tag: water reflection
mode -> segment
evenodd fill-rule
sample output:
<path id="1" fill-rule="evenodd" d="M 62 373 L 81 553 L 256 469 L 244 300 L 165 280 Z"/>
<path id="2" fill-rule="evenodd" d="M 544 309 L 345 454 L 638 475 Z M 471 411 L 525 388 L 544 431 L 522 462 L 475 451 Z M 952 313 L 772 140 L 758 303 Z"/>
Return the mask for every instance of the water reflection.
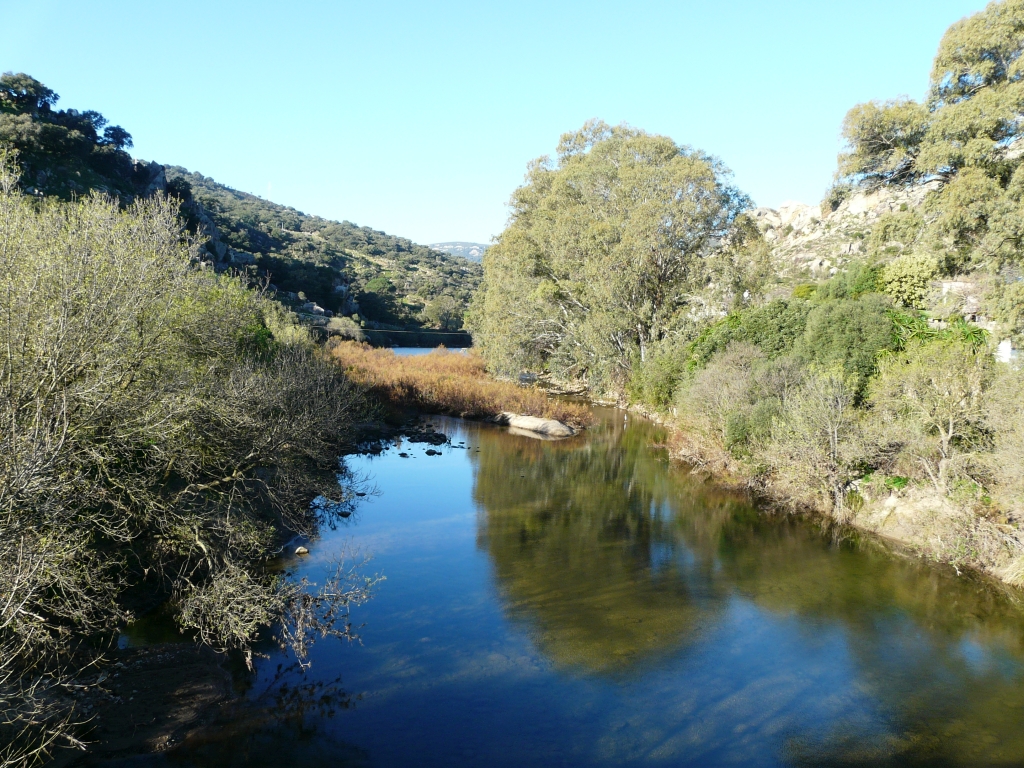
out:
<path id="1" fill-rule="evenodd" d="M 767 514 L 741 494 L 720 491 L 666 462 L 657 426 L 605 410 L 597 427 L 582 437 L 557 442 L 537 440 L 490 425 L 437 418 L 436 427 L 455 439 L 439 456 L 426 454 L 427 445 L 409 444 L 351 462 L 353 470 L 372 473 L 381 494 L 362 498 L 359 511 L 288 568 L 321 581 L 332 557 L 352 542 L 374 557 L 372 570 L 388 575 L 374 599 L 358 610 L 364 645 L 318 645 L 312 669 L 303 676 L 279 653 L 260 663 L 245 699 L 166 760 L 181 766 L 292 765 L 471 766 L 958 765 L 1021 764 L 1024 757 L 1024 619 L 1015 595 L 986 581 L 966 579 L 893 552 L 871 539 L 820 531 L 812 522 Z"/>
<path id="2" fill-rule="evenodd" d="M 524 438 L 499 449 L 496 443 L 508 442 L 508 436 L 497 432 L 481 433 L 474 497 L 487 512 L 480 520 L 478 542 L 492 558 L 507 610 L 518 620 L 532 624 L 539 646 L 555 663 L 589 672 L 622 674 L 643 669 L 688 643 L 722 610 L 722 602 L 707 593 L 715 563 L 679 545 L 670 506 L 683 481 L 680 475 L 665 472 L 665 458 L 649 448 L 648 441 L 658 436 L 645 429 L 625 429 L 617 418 L 584 437 L 552 443 Z"/>
<path id="3" fill-rule="evenodd" d="M 537 644 L 557 665 L 587 674 L 620 676 L 657 674 L 658 661 L 674 659 L 728 621 L 724 613 L 738 599 L 794 623 L 807 646 L 842 633 L 837 665 L 854 664 L 857 690 L 875 704 L 870 716 L 800 731 L 791 727 L 782 753 L 793 764 L 1019 763 L 1024 760 L 1024 620 L 1015 595 L 981 579 L 964 579 L 904 557 L 871 540 L 851 535 L 838 540 L 805 521 L 782 519 L 757 511 L 743 496 L 717 491 L 682 471 L 667 471 L 665 457 L 647 446 L 659 439 L 654 426 L 606 417 L 606 421 L 585 438 L 553 443 L 525 440 L 498 447 L 508 436 L 483 433 L 473 496 L 485 510 L 478 523 L 478 544 L 489 553 L 508 615 L 529 627 Z M 757 644 L 745 653 L 770 657 L 785 650 Z M 794 658 L 793 674 L 806 674 L 802 659 Z M 742 704 L 735 711 L 737 721 L 745 715 Z"/>
<path id="4" fill-rule="evenodd" d="M 251 690 L 249 696 L 222 712 L 215 726 L 195 733 L 178 749 L 170 753 L 168 763 L 175 768 L 196 768 L 213 765 L 230 768 L 294 765 L 328 765 L 354 768 L 371 765 L 365 751 L 334 736 L 321 723 L 355 706 L 360 697 L 351 695 L 342 686 L 340 677 L 325 680 L 303 676 L 298 664 L 285 667 L 281 665 L 270 679 L 260 684 L 260 690 Z"/>

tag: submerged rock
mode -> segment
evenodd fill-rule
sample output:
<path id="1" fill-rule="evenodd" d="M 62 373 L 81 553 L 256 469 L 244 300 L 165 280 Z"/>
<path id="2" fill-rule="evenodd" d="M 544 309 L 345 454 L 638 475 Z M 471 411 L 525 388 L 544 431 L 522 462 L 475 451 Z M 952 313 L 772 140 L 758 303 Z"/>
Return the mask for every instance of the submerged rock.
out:
<path id="1" fill-rule="evenodd" d="M 405 437 L 405 440 L 410 443 L 425 443 L 433 445 L 442 445 L 448 442 L 449 438 L 444 433 L 430 431 L 420 432 L 410 434 Z"/>

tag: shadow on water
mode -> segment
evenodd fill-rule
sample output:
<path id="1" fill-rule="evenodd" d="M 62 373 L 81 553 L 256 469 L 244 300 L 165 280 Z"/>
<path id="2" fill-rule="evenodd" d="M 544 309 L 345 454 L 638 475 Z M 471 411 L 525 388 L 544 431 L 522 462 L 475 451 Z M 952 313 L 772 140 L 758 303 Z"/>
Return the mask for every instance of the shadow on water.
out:
<path id="1" fill-rule="evenodd" d="M 284 765 L 327 765 L 357 768 L 371 764 L 365 751 L 334 736 L 320 724 L 355 706 L 359 698 L 346 692 L 341 684 L 341 678 L 318 680 L 295 675 L 298 665 L 286 667 L 281 665 L 274 676 L 240 703 L 226 709 L 213 726 L 193 734 L 180 748 L 169 753 L 166 766 L 177 768 L 201 768 L 205 766 L 275 768 Z"/>

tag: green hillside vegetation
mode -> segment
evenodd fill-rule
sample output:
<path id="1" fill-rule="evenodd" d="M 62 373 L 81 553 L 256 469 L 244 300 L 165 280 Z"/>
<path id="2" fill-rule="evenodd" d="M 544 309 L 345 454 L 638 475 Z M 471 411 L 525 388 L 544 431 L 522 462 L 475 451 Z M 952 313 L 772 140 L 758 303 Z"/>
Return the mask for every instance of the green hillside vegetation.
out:
<path id="1" fill-rule="evenodd" d="M 0 146 L 17 151 L 21 170 L 21 182 L 29 193 L 57 196 L 66 199 L 93 189 L 112 192 L 128 198 L 145 192 L 151 181 L 151 170 L 148 164 L 136 164 L 124 149 L 132 147 L 132 136 L 120 126 L 112 125 L 97 111 L 57 110 L 58 94 L 27 75 L 8 72 L 0 76 Z"/>
<path id="2" fill-rule="evenodd" d="M 137 198 L 166 193 L 182 202 L 180 211 L 190 231 L 201 240 L 197 257 L 218 271 L 243 272 L 277 290 L 276 298 L 323 335 L 341 335 L 385 343 L 419 341 L 436 344 L 448 337 L 406 333 L 426 329 L 449 332 L 461 329 L 463 316 L 483 274 L 480 265 L 370 228 L 309 215 L 230 188 L 179 167 L 134 161 L 126 150 L 133 146 L 130 134 L 95 111 L 57 110 L 58 94 L 25 73 L 0 75 L 0 147 L 16 151 L 24 191 L 68 200 L 93 190 L 113 194 L 126 204 Z M 372 329 L 392 329 L 406 334 L 375 334 Z M 464 334 L 449 338 L 464 346 L 470 339 Z"/>
<path id="3" fill-rule="evenodd" d="M 483 273 L 479 265 L 369 228 L 308 215 L 216 183 L 212 179 L 173 166 L 166 169 L 170 190 L 185 199 L 193 219 L 208 218 L 215 226 L 204 246 L 206 254 L 216 264 L 252 265 L 259 274 L 267 274 L 286 302 L 299 306 L 309 300 L 337 315 L 356 315 L 377 327 L 403 329 L 419 327 L 422 323 L 445 330 L 452 330 L 453 320 L 440 324 L 435 316 L 423 315 L 424 308 L 444 296 L 456 305 L 459 321 Z"/>
<path id="4" fill-rule="evenodd" d="M 484 257 L 484 282 L 474 307 L 473 326 L 485 357 L 496 371 L 539 370 L 654 409 L 677 427 L 675 454 L 712 471 L 727 472 L 783 503 L 816 509 L 905 541 L 942 560 L 986 568 L 1014 584 L 1024 584 L 1024 414 L 1024 372 L 994 360 L 994 341 L 1024 332 L 1024 156 L 1020 117 L 1024 104 L 1024 0 L 1005 0 L 951 27 L 939 45 L 927 104 L 904 100 L 855 106 L 843 125 L 848 148 L 839 158 L 837 184 L 821 207 L 825 216 L 856 192 L 928 185 L 920 208 L 898 205 L 859 235 L 863 247 L 828 279 L 813 280 L 780 263 L 717 160 L 630 127 L 590 123 L 580 132 L 563 135 L 555 162 L 544 158 L 531 164 L 526 184 L 514 193 L 511 223 Z M 955 293 L 940 290 L 942 280 L 979 287 L 981 305 L 968 311 Z"/>

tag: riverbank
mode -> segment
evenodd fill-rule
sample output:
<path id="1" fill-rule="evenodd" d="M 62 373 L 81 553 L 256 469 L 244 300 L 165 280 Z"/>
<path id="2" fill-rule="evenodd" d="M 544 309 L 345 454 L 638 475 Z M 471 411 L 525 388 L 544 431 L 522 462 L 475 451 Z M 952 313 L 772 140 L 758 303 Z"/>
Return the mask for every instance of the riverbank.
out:
<path id="1" fill-rule="evenodd" d="M 735 458 L 724 448 L 681 426 L 677 416 L 639 404 L 627 404 L 626 408 L 669 429 L 667 445 L 671 458 L 705 474 L 721 487 L 747 490 L 776 509 L 791 512 L 809 513 L 885 539 L 923 559 L 948 565 L 959 573 L 964 570 L 977 571 L 1015 588 L 1024 587 L 1024 534 L 1004 516 L 970 503 L 971 499 L 959 500 L 919 484 L 887 485 L 882 478 L 868 477 L 853 484 L 850 502 L 838 517 L 831 508 L 794 497 L 790 489 L 779 487 L 762 468 Z"/>
<path id="2" fill-rule="evenodd" d="M 399 356 L 389 349 L 374 348 L 355 342 L 338 342 L 331 346 L 329 354 L 344 370 L 349 379 L 366 389 L 381 402 L 394 408 L 474 419 L 504 419 L 510 414 L 555 420 L 575 429 L 585 427 L 591 420 L 588 406 L 554 398 L 543 390 L 493 378 L 487 374 L 485 363 L 477 355 L 456 353 L 440 348 L 426 355 Z"/>

